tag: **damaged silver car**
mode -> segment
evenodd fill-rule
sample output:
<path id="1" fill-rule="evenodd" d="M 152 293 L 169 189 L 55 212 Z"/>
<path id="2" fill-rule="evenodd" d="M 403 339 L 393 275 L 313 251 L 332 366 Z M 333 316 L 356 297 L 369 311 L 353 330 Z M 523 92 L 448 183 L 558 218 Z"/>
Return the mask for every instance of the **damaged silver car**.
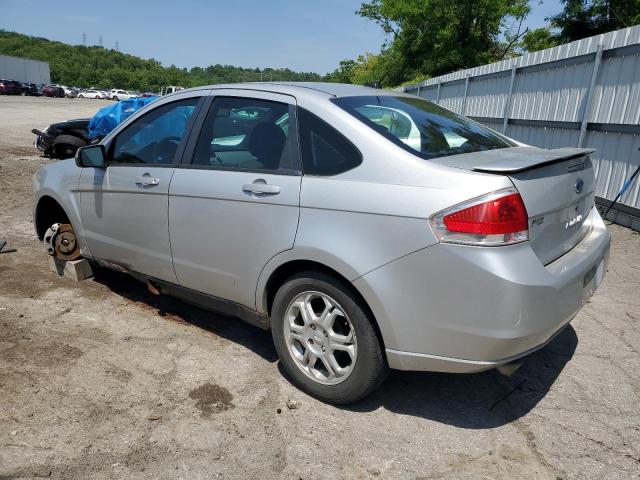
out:
<path id="1" fill-rule="evenodd" d="M 128 118 L 97 145 L 82 147 L 74 158 L 45 166 L 34 176 L 36 230 L 54 255 L 67 259 L 83 256 L 98 264 L 128 272 L 160 294 L 173 295 L 270 330 L 283 367 L 292 382 L 310 394 L 330 403 L 350 403 L 367 395 L 383 382 L 389 369 L 453 372 L 475 372 L 508 365 L 545 345 L 567 325 L 599 285 L 606 271 L 610 237 L 594 205 L 594 171 L 589 150 L 573 148 L 547 150 L 526 146 L 455 113 L 412 95 L 341 84 L 258 83 L 201 87 L 165 96 Z"/>

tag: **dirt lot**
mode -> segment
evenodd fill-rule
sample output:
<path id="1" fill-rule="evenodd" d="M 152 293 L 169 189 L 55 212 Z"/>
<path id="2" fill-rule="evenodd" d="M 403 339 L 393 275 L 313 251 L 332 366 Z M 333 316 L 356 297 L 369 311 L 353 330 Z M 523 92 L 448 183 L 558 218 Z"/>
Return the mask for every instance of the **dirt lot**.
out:
<path id="1" fill-rule="evenodd" d="M 171 299 L 151 297 L 143 286 L 121 274 L 100 272 L 96 279 L 77 283 L 50 274 L 45 252 L 34 236 L 31 220 L 31 177 L 38 167 L 48 162 L 33 150 L 30 129 L 63 119 L 90 115 L 105 102 L 0 96 L 0 236 L 19 252 L 0 255 L 0 478 L 334 478 L 565 479 L 640 478 L 640 235 L 612 225 L 613 243 L 608 275 L 600 290 L 569 327 L 547 347 L 528 358 L 523 367 L 510 379 L 493 372 L 471 375 L 394 373 L 377 394 L 347 409 L 327 406 L 295 390 L 280 373 L 269 334 L 232 319 L 217 316 Z M 299 408 L 287 408 L 289 399 Z"/>

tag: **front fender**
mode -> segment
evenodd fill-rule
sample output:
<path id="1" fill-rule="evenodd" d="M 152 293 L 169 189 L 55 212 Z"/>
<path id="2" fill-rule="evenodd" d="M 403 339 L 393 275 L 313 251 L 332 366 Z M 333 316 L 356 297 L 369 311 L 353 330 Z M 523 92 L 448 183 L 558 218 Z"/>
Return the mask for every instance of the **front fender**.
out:
<path id="1" fill-rule="evenodd" d="M 82 254 L 84 255 L 89 253 L 84 237 L 84 228 L 82 222 L 80 208 L 80 193 L 78 189 L 81 169 L 76 166 L 74 159 L 69 159 L 42 166 L 35 174 L 33 178 L 34 201 L 33 210 L 33 221 L 35 227 L 37 209 L 40 202 L 44 197 L 50 197 L 58 203 L 67 215 L 78 237 Z"/>

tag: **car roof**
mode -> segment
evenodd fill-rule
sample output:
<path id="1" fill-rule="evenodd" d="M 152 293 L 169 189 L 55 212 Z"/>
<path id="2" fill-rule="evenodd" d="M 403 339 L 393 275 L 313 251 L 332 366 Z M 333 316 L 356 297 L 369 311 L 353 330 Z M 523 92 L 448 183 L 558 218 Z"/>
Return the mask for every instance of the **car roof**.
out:
<path id="1" fill-rule="evenodd" d="M 355 96 L 406 95 L 398 91 L 390 91 L 357 85 L 337 83 L 321 82 L 279 82 L 256 82 L 221 84 L 216 84 L 192 88 L 188 90 L 215 89 L 236 89 L 262 91 L 292 95 L 297 97 L 302 96 L 340 97 Z"/>

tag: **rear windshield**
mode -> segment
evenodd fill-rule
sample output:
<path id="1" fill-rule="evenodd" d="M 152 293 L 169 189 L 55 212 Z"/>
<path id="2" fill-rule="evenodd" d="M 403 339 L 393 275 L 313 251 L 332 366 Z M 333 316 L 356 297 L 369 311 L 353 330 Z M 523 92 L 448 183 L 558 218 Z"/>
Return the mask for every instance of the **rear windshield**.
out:
<path id="1" fill-rule="evenodd" d="M 384 95 L 380 96 L 366 96 L 344 97 L 332 99 L 334 103 L 373 129 L 403 148 L 425 159 L 510 147 L 514 146 L 508 140 L 480 124 L 425 100 L 416 97 Z"/>

